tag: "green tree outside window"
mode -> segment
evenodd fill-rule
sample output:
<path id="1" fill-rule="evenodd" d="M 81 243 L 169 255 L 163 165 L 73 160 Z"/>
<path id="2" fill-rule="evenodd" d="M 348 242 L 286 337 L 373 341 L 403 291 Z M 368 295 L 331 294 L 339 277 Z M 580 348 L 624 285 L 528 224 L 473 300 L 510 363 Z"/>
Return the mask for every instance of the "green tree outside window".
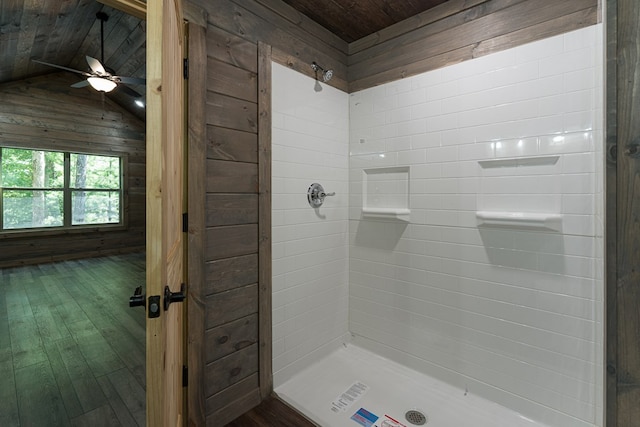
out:
<path id="1" fill-rule="evenodd" d="M 121 161 L 120 157 L 93 155 L 78 153 L 43 151 L 2 147 L 0 151 L 0 163 L 1 177 L 0 186 L 2 213 L 2 230 L 8 230 L 50 227 L 60 227 L 90 224 L 117 224 L 121 222 L 121 202 L 122 196 Z"/>

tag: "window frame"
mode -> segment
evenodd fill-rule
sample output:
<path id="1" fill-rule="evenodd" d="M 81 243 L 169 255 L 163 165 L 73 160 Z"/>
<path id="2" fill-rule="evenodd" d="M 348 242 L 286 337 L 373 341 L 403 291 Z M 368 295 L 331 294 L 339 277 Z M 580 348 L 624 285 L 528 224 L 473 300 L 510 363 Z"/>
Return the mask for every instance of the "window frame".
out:
<path id="1" fill-rule="evenodd" d="M 127 229 L 128 218 L 126 206 L 128 205 L 127 176 L 128 155 L 124 153 L 93 151 L 67 150 L 56 150 L 39 147 L 33 147 L 2 145 L 0 149 L 0 238 L 33 234 L 48 235 L 80 233 Z M 42 151 L 63 154 L 64 170 L 62 187 L 44 188 L 3 187 L 1 182 L 2 164 L 2 156 L 4 148 L 31 151 Z M 60 191 L 63 195 L 63 225 L 57 226 L 18 228 L 4 229 L 4 190 L 13 191 Z M 85 188 L 81 189 L 71 186 L 71 169 L 70 160 L 72 154 L 82 154 L 92 156 L 112 157 L 119 160 L 120 171 L 119 175 L 120 189 L 105 189 Z M 119 196 L 119 222 L 110 223 L 72 224 L 72 194 L 80 191 L 91 192 L 117 192 Z"/>

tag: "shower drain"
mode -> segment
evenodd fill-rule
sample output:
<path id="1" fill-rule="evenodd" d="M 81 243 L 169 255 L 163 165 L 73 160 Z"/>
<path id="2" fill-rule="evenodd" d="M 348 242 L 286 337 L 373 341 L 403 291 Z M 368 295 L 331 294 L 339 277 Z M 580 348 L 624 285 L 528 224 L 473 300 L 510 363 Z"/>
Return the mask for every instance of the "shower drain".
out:
<path id="1" fill-rule="evenodd" d="M 428 420 L 427 416 L 422 413 L 422 412 L 415 410 L 410 410 L 405 413 L 405 419 L 410 423 L 414 425 L 422 425 L 426 424 Z"/>

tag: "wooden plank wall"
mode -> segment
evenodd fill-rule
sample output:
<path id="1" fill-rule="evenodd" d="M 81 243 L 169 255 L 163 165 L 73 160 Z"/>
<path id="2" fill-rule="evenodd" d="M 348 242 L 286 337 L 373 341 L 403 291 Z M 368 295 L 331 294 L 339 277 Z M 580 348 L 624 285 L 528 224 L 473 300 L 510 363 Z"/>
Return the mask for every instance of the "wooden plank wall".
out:
<path id="1" fill-rule="evenodd" d="M 233 48 L 228 51 L 218 48 L 227 45 L 228 36 L 210 26 L 207 33 L 206 155 L 205 256 L 205 386 L 207 425 L 223 425 L 262 400 L 259 391 L 258 298 L 258 184 L 257 45 L 247 41 L 234 39 Z M 241 59 L 233 64 L 232 57 Z"/>
<path id="2" fill-rule="evenodd" d="M 577 0 L 567 1 L 545 0 L 532 1 L 522 0 L 451 0 L 441 5 L 350 44 L 348 62 L 348 85 L 351 92 L 393 81 L 537 40 L 595 24 L 599 19 L 598 0 Z"/>
<path id="3" fill-rule="evenodd" d="M 284 53 L 280 56 L 274 56 L 273 60 L 311 77 L 315 76 L 310 64 L 315 61 L 325 68 L 334 70 L 334 77 L 328 84 L 347 91 L 347 60 L 348 44 L 295 10 L 280 0 L 191 0 L 209 13 L 210 29 L 231 35 L 255 45 L 259 42 L 264 42 Z M 247 60 L 255 64 L 253 55 L 241 55 L 234 57 L 236 53 L 232 51 L 235 41 L 229 38 L 228 45 L 224 43 L 217 47 L 232 65 L 243 65 Z"/>
<path id="4" fill-rule="evenodd" d="M 224 45 L 226 40 L 222 34 L 209 28 L 208 35 L 206 130 L 207 149 L 205 227 L 205 257 L 207 264 L 205 276 L 206 310 L 205 318 L 206 406 L 208 424 L 213 425 L 224 415 L 235 413 L 227 407 L 239 399 L 253 406 L 260 401 L 258 386 L 258 293 L 257 289 L 258 275 L 258 224 L 257 85 L 257 47 L 253 43 L 237 40 L 232 53 L 244 59 L 238 64 L 233 64 L 214 47 Z"/>
<path id="5" fill-rule="evenodd" d="M 607 264 L 607 426 L 626 427 L 637 426 L 640 418 L 640 231 L 639 223 L 640 206 L 637 202 L 640 192 L 640 155 L 640 122 L 638 118 L 640 111 L 640 55 L 637 48 L 640 43 L 640 27 L 638 23 L 640 4 L 637 0 L 609 0 L 607 12 L 608 35 L 607 102 L 607 140 L 609 151 L 607 170 Z"/>
<path id="6" fill-rule="evenodd" d="M 618 83 L 617 78 L 618 47 L 617 34 L 618 21 L 617 10 L 618 0 L 606 0 L 606 72 L 605 129 L 606 133 L 605 194 L 605 326 L 605 365 L 606 369 L 605 380 L 605 426 L 614 426 L 623 425 L 618 423 L 618 377 L 617 373 L 618 355 L 618 255 L 617 192 L 617 163 L 619 154 L 617 128 Z M 629 96 L 622 92 L 620 96 Z"/>
<path id="7" fill-rule="evenodd" d="M 280 62 L 309 75 L 313 75 L 310 65 L 314 60 L 342 74 L 332 82 L 346 90 L 346 44 L 280 2 L 268 0 L 252 1 L 202 1 L 192 2 L 209 13 L 206 32 L 206 82 L 205 129 L 206 155 L 204 229 L 204 344 L 203 388 L 205 397 L 203 418 L 209 426 L 222 426 L 255 406 L 270 394 L 272 387 L 271 381 L 270 320 L 271 267 L 270 262 L 270 68 L 269 43 L 288 53 L 281 55 Z M 190 413 L 190 419 L 198 421 L 201 417 Z M 258 43 L 263 53 L 259 60 Z M 193 410 L 201 410 L 195 404 Z"/>
<path id="8" fill-rule="evenodd" d="M 272 96 L 272 47 L 259 41 L 258 48 L 258 63 L 259 95 L 258 99 L 259 127 L 258 149 L 259 157 L 259 198 L 258 202 L 259 214 L 258 224 L 259 238 L 259 305 L 258 316 L 259 326 L 260 388 L 263 399 L 271 394 L 273 387 L 272 349 L 273 345 L 272 328 L 272 224 L 271 176 L 272 172 L 272 114 L 271 110 Z"/>
<path id="9" fill-rule="evenodd" d="M 261 313 L 269 305 L 259 296 L 271 287 L 263 267 L 270 254 L 264 254 L 270 246 L 270 235 L 261 229 L 261 205 L 271 188 L 262 162 L 269 161 L 266 129 L 258 117 L 269 112 L 261 103 L 258 45 L 271 46 L 272 60 L 313 78 L 310 62 L 316 61 L 324 67 L 335 69 L 330 84 L 344 91 L 362 89 L 595 23 L 597 19 L 597 0 L 579 0 L 570 2 L 509 0 L 453 0 L 438 8 L 349 45 L 288 6 L 280 0 L 191 0 L 190 5 L 201 8 L 207 17 L 206 40 L 205 136 L 206 144 L 204 231 L 202 308 L 204 317 L 203 372 L 204 408 L 194 404 L 194 410 L 205 412 L 189 419 L 206 419 L 206 426 L 224 425 L 259 403 L 271 386 L 261 388 L 271 375 L 260 339 L 271 339 L 264 332 Z M 200 374 L 190 372 L 190 379 Z"/>
<path id="10" fill-rule="evenodd" d="M 0 85 L 0 145 L 48 150 L 67 150 L 98 154 L 113 154 L 126 156 L 124 213 L 126 224 L 124 229 L 98 231 L 94 229 L 59 231 L 53 230 L 41 233 L 0 234 L 0 267 L 11 266 L 145 250 L 145 124 L 138 119 L 98 93 L 87 88 L 75 89 L 68 87 L 78 79 L 64 72 Z"/>

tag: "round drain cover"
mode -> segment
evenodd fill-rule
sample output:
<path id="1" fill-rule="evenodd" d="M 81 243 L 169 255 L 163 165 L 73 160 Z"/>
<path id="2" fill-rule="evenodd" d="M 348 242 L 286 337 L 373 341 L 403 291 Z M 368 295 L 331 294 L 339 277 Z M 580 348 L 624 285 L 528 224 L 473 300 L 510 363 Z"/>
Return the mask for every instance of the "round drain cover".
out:
<path id="1" fill-rule="evenodd" d="M 405 419 L 410 423 L 414 425 L 422 425 L 426 424 L 428 420 L 427 416 L 422 413 L 422 412 L 415 410 L 410 410 L 405 413 Z"/>

